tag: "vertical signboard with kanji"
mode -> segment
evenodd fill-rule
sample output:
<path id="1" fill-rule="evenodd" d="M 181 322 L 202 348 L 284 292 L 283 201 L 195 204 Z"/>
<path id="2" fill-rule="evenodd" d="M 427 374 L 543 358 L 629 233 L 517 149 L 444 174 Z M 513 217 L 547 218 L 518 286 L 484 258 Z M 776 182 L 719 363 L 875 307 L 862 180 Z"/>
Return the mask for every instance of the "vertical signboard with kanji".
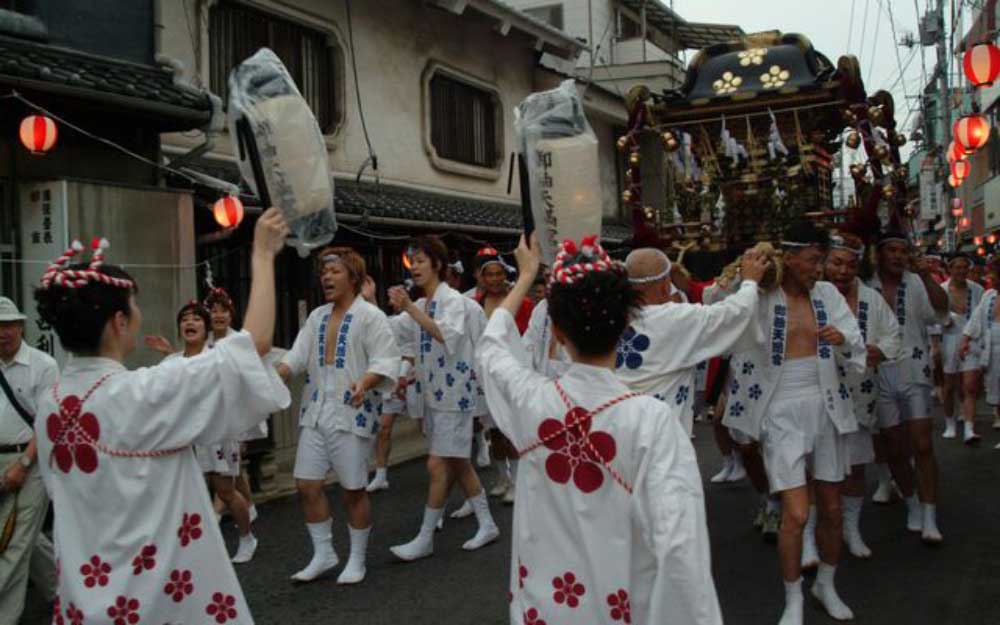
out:
<path id="1" fill-rule="evenodd" d="M 33 346 L 53 356 L 62 365 L 65 361 L 65 354 L 60 345 L 53 329 L 38 316 L 33 294 L 48 263 L 67 249 L 67 188 L 64 180 L 22 184 L 20 188 L 20 245 L 22 258 L 26 261 L 22 268 L 22 296 L 20 305 L 27 318 L 24 337 Z"/>

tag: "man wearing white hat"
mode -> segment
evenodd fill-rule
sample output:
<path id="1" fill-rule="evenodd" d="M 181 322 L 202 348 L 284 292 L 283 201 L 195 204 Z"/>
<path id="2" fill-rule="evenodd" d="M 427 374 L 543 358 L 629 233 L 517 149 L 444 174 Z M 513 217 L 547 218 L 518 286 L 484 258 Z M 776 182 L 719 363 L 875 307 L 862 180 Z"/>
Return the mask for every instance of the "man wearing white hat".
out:
<path id="1" fill-rule="evenodd" d="M 0 622 L 4 625 L 17 623 L 23 608 L 31 556 L 47 510 L 48 500 L 43 482 L 36 466 L 36 451 L 33 427 L 37 398 L 55 384 L 58 374 L 57 363 L 49 355 L 24 343 L 24 317 L 10 299 L 0 296 L 0 369 L 2 373 L 0 399 L 0 527 L 13 529 L 12 534 L 5 531 L 0 536 Z"/>

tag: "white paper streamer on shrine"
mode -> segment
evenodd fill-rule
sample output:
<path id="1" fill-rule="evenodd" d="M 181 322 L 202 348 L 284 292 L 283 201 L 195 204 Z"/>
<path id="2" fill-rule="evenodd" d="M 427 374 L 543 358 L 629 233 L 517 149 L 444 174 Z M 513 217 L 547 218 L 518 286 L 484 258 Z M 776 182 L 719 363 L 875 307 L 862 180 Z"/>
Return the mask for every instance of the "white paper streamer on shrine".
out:
<path id="1" fill-rule="evenodd" d="M 788 156 L 789 152 L 782 139 L 779 128 L 776 121 L 775 115 L 769 109 L 769 114 L 771 122 L 769 132 L 768 142 L 767 146 L 770 160 L 774 160 L 779 153 L 783 156 Z"/>

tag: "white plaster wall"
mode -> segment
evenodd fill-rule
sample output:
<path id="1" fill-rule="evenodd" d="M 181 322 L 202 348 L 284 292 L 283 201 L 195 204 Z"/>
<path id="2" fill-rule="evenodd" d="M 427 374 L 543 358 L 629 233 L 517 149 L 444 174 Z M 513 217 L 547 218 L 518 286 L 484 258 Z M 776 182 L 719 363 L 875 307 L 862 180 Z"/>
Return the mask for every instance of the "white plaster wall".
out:
<path id="1" fill-rule="evenodd" d="M 424 148 L 423 133 L 427 122 L 423 108 L 422 76 L 429 63 L 436 60 L 466 75 L 492 85 L 500 95 L 505 139 L 503 154 L 509 153 L 515 145 L 512 108 L 531 92 L 534 68 L 533 42 L 513 30 L 505 37 L 493 28 L 494 22 L 465 15 L 461 16 L 411 0 L 382 0 L 352 3 L 353 26 L 359 81 L 367 124 L 383 181 L 505 200 L 519 197 L 506 195 L 506 158 L 495 181 L 444 172 L 434 168 Z M 355 89 L 351 73 L 344 3 L 319 0 L 272 1 L 258 0 L 250 4 L 328 31 L 342 46 L 345 58 L 343 100 L 344 120 L 336 133 L 328 138 L 332 168 L 335 174 L 353 176 L 368 155 L 359 118 Z M 198 34 L 207 30 L 207 4 L 202 0 L 180 0 L 162 3 L 161 53 L 179 60 L 188 68 L 184 78 L 198 82 L 191 69 L 200 65 L 202 82 L 207 84 L 207 35 L 201 35 L 203 54 L 197 63 L 188 24 Z M 200 137 L 165 135 L 164 146 L 193 145 L 200 142 Z M 218 142 L 210 156 L 231 157 L 227 139 Z"/>

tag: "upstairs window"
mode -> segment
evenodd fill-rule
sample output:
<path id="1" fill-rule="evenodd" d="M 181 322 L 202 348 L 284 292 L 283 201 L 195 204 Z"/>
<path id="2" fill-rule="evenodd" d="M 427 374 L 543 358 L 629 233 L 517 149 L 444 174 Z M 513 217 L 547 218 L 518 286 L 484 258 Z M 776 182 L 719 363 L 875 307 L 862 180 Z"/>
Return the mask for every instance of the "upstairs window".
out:
<path id="1" fill-rule="evenodd" d="M 492 169 L 497 167 L 501 158 L 500 111 L 499 100 L 494 92 L 477 87 L 438 71 L 431 78 L 429 84 L 430 98 L 430 137 L 432 146 L 439 158 L 477 167 Z"/>
<path id="2" fill-rule="evenodd" d="M 292 21 L 230 1 L 222 1 L 210 8 L 209 27 L 210 65 L 210 89 L 226 101 L 229 72 L 263 46 L 274 51 L 286 67 L 315 116 L 323 133 L 330 134 L 335 131 L 341 118 L 339 96 L 342 85 L 342 53 L 328 34 Z"/>

